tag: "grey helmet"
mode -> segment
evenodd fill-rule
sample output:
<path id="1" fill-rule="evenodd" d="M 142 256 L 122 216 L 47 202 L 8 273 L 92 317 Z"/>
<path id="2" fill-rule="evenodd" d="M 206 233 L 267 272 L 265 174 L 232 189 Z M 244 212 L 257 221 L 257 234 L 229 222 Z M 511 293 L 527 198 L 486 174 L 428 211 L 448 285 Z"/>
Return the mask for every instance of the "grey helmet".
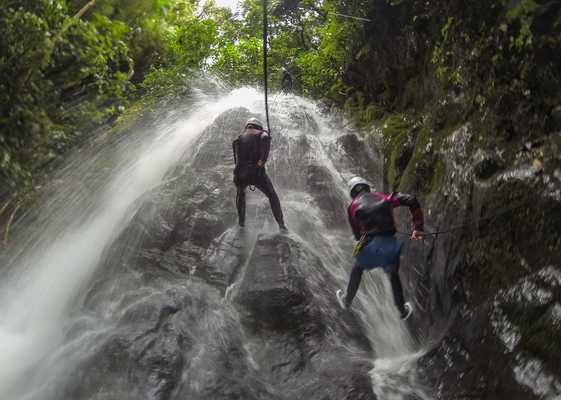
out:
<path id="1" fill-rule="evenodd" d="M 361 190 L 366 188 L 369 192 L 371 188 L 369 182 L 364 179 L 364 178 L 357 176 L 355 176 L 348 181 L 348 185 L 349 191 L 351 198 L 354 198 Z"/>
<path id="2" fill-rule="evenodd" d="M 263 125 L 261 121 L 256 118 L 252 117 L 253 118 L 248 119 L 245 126 L 246 130 L 248 128 L 255 128 L 261 130 L 263 130 Z"/>

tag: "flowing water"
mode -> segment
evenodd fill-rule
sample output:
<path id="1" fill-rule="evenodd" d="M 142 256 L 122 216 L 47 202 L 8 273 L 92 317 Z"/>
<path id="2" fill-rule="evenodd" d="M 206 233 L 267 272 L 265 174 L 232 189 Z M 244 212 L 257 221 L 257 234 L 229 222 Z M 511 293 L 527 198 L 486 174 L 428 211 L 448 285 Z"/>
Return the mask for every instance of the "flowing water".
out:
<path id="1" fill-rule="evenodd" d="M 143 299 L 160 296 L 173 290 L 159 279 L 137 286 L 138 271 L 127 274 L 121 271 L 102 283 L 100 268 L 107 264 L 116 241 L 126 239 L 126 229 L 145 206 L 147 195 L 157 190 L 179 168 L 187 169 L 206 162 L 209 170 L 224 161 L 218 154 L 204 150 L 213 139 L 201 136 L 212 123 L 226 111 L 242 107 L 256 114 L 263 115 L 262 94 L 246 87 L 220 96 L 197 91 L 189 101 L 188 112 L 168 112 L 149 128 L 90 144 L 73 155 L 53 179 L 53 188 L 38 208 L 18 226 L 17 241 L 0 273 L 0 399 L 72 398 L 60 386 L 86 387 L 87 377 L 72 374 L 74 369 L 80 371 L 83 361 L 102 351 L 104 340 L 121 332 L 116 324 Z M 292 238 L 321 259 L 330 276 L 341 288 L 346 285 L 351 263 L 348 256 L 352 242 L 345 218 L 346 180 L 357 173 L 367 174 L 370 180 L 380 188 L 382 172 L 379 157 L 361 147 L 353 161 L 343 156 L 356 150 L 341 149 L 341 138 L 349 134 L 336 119 L 321 115 L 312 102 L 290 95 L 272 96 L 273 147 L 268 169 L 280 197 Z M 415 376 L 415 361 L 422 353 L 395 312 L 388 283 L 383 273 L 367 273 L 352 309 L 376 353 L 370 373 L 374 394 L 387 399 L 428 398 Z M 194 346 L 180 364 L 192 366 L 175 378 L 173 389 L 148 389 L 135 398 L 182 398 L 180 393 L 192 393 L 207 384 L 209 372 L 218 373 L 213 365 L 207 365 L 211 349 L 233 340 L 226 332 L 235 330 L 240 318 L 230 303 L 231 294 L 236 293 L 245 273 L 243 267 L 231 277 L 219 307 L 210 312 L 202 306 L 200 326 L 181 329 L 200 329 L 209 336 Z M 248 254 L 252 253 L 261 234 L 276 231 L 263 196 L 249 192 L 248 199 L 249 234 L 241 245 Z M 211 185 L 208 189 L 217 199 L 223 218 L 234 224 L 232 191 L 222 190 L 224 176 L 231 167 L 225 164 L 214 175 L 220 175 L 216 183 L 186 180 L 177 185 Z M 238 338 L 252 370 L 259 371 L 259 345 L 241 329 Z M 220 246 L 234 243 L 233 230 L 226 228 L 206 251 L 205 263 L 220 262 Z M 214 298 L 192 280 L 171 279 L 175 291 Z M 118 265 L 130 263 L 138 240 L 130 239 L 126 254 L 120 256 Z M 83 398 L 129 398 L 132 394 L 100 393 L 94 395 L 82 394 Z M 189 276 L 197 276 L 199 264 L 185 265 Z M 325 315 L 330 318 L 341 311 L 325 305 Z M 127 374 L 116 378 L 126 392 Z M 73 376 L 71 384 L 60 376 Z M 275 389 L 264 385 L 271 396 Z M 198 232 L 189 232 L 195 242 Z M 241 123 L 233 117 L 232 124 Z M 99 289 L 91 285 L 98 281 Z"/>

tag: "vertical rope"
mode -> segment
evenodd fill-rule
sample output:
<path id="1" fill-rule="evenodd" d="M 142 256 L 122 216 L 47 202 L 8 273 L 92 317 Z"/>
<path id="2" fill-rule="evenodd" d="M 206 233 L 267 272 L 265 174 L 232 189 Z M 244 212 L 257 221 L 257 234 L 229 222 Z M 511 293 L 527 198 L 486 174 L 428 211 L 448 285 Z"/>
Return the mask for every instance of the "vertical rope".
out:
<path id="1" fill-rule="evenodd" d="M 268 0 L 263 0 L 263 48 L 264 60 L 263 64 L 264 82 L 265 109 L 267 128 L 270 135 L 271 133 L 269 118 L 268 97 L 268 50 L 267 46 L 268 42 Z"/>

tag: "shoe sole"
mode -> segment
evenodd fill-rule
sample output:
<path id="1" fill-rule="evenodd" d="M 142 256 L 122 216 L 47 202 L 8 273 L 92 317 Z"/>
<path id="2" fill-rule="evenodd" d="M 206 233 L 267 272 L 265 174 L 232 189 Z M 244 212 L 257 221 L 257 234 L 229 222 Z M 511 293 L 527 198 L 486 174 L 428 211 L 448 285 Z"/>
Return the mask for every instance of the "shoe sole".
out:
<path id="1" fill-rule="evenodd" d="M 338 302 L 341 309 L 346 310 L 349 308 L 345 305 L 343 297 L 344 295 L 344 294 L 343 290 L 340 289 L 336 291 L 336 297 Z"/>
<path id="2" fill-rule="evenodd" d="M 405 321 L 412 315 L 413 309 L 409 302 L 405 303 L 405 306 L 408 311 L 405 317 L 401 318 L 404 322 Z"/>

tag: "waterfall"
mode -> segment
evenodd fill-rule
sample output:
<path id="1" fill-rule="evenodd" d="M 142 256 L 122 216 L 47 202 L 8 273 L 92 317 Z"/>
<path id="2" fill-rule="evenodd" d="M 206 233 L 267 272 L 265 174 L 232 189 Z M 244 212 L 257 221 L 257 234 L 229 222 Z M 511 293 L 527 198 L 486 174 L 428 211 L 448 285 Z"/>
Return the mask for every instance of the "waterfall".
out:
<path id="1" fill-rule="evenodd" d="M 0 399 L 92 398 L 184 398 L 185 393 L 200 393 L 208 382 L 208 374 L 220 374 L 214 350 L 227 345 L 246 355 L 237 360 L 246 372 L 240 384 L 249 391 L 262 386 L 256 398 L 275 398 L 277 389 L 259 371 L 264 361 L 270 359 L 248 334 L 238 310 L 222 291 L 222 283 L 212 286 L 226 274 L 221 251 L 237 246 L 244 249 L 235 270 L 224 281 L 229 293 L 238 291 L 249 273 L 247 268 L 266 235 L 276 235 L 266 200 L 260 193 L 248 193 L 248 233 L 243 244 L 237 244 L 231 178 L 230 142 L 241 129 L 245 113 L 263 114 L 262 93 L 245 87 L 220 96 L 198 91 L 189 102 L 188 112 L 168 112 L 152 126 L 129 132 L 122 137 L 96 141 L 87 149 L 78 150 L 53 178 L 59 182 L 36 210 L 18 226 L 18 241 L 1 273 L 0 298 Z M 307 285 L 326 281 L 333 285 L 315 300 L 328 324 L 341 324 L 329 293 L 346 285 L 351 263 L 349 252 L 353 242 L 345 220 L 346 180 L 354 174 L 365 174 L 381 188 L 382 175 L 380 158 L 361 144 L 359 151 L 346 145 L 362 143 L 335 118 L 320 114 L 315 104 L 296 96 L 280 94 L 272 97 L 273 146 L 267 169 L 281 199 L 292 241 L 302 252 L 321 261 L 324 271 L 316 276 L 310 271 Z M 107 387 L 93 395 L 83 387 L 90 385 L 80 371 L 102 362 L 88 361 L 105 351 L 108 341 L 117 334 L 127 338 L 126 354 L 154 329 L 161 329 L 167 322 L 171 323 L 182 353 L 170 357 L 174 368 L 158 366 L 164 377 L 149 374 L 148 389 L 126 389 L 132 373 L 113 371 Z M 415 365 L 408 356 L 418 352 L 404 324 L 398 319 L 384 274 L 375 272 L 364 278 L 352 316 L 381 360 L 395 360 L 400 365 Z M 174 213 L 179 205 L 186 217 L 177 219 L 170 232 L 184 239 L 170 239 L 172 248 L 149 247 L 162 258 L 182 256 L 182 262 L 173 261 L 173 271 L 162 261 L 160 277 L 156 271 L 146 278 L 147 268 L 111 249 L 128 239 L 126 231 L 140 218 L 152 218 L 145 211 L 150 197 L 163 188 L 170 190 L 176 185 L 185 187 L 185 195 L 173 195 L 173 207 L 154 200 L 151 213 Z M 153 306 L 157 308 L 156 324 L 139 334 L 124 323 L 141 303 L 143 312 Z M 114 276 L 104 280 L 96 275 L 103 264 L 113 264 Z M 376 366 L 371 374 L 377 395 L 384 386 Z M 143 245 L 138 238 L 123 246 L 131 254 Z M 153 341 L 139 353 L 141 358 L 157 343 Z M 130 360 L 131 372 L 145 364 Z M 193 317 L 193 323 L 183 327 L 184 320 Z M 414 366 L 401 373 L 414 374 Z M 333 346 L 343 340 L 328 339 Z M 197 262 L 191 248 L 196 245 Z M 233 134 L 219 132 L 222 127 Z M 149 261 L 158 265 L 160 258 Z M 133 320 L 137 327 L 143 320 Z"/>

